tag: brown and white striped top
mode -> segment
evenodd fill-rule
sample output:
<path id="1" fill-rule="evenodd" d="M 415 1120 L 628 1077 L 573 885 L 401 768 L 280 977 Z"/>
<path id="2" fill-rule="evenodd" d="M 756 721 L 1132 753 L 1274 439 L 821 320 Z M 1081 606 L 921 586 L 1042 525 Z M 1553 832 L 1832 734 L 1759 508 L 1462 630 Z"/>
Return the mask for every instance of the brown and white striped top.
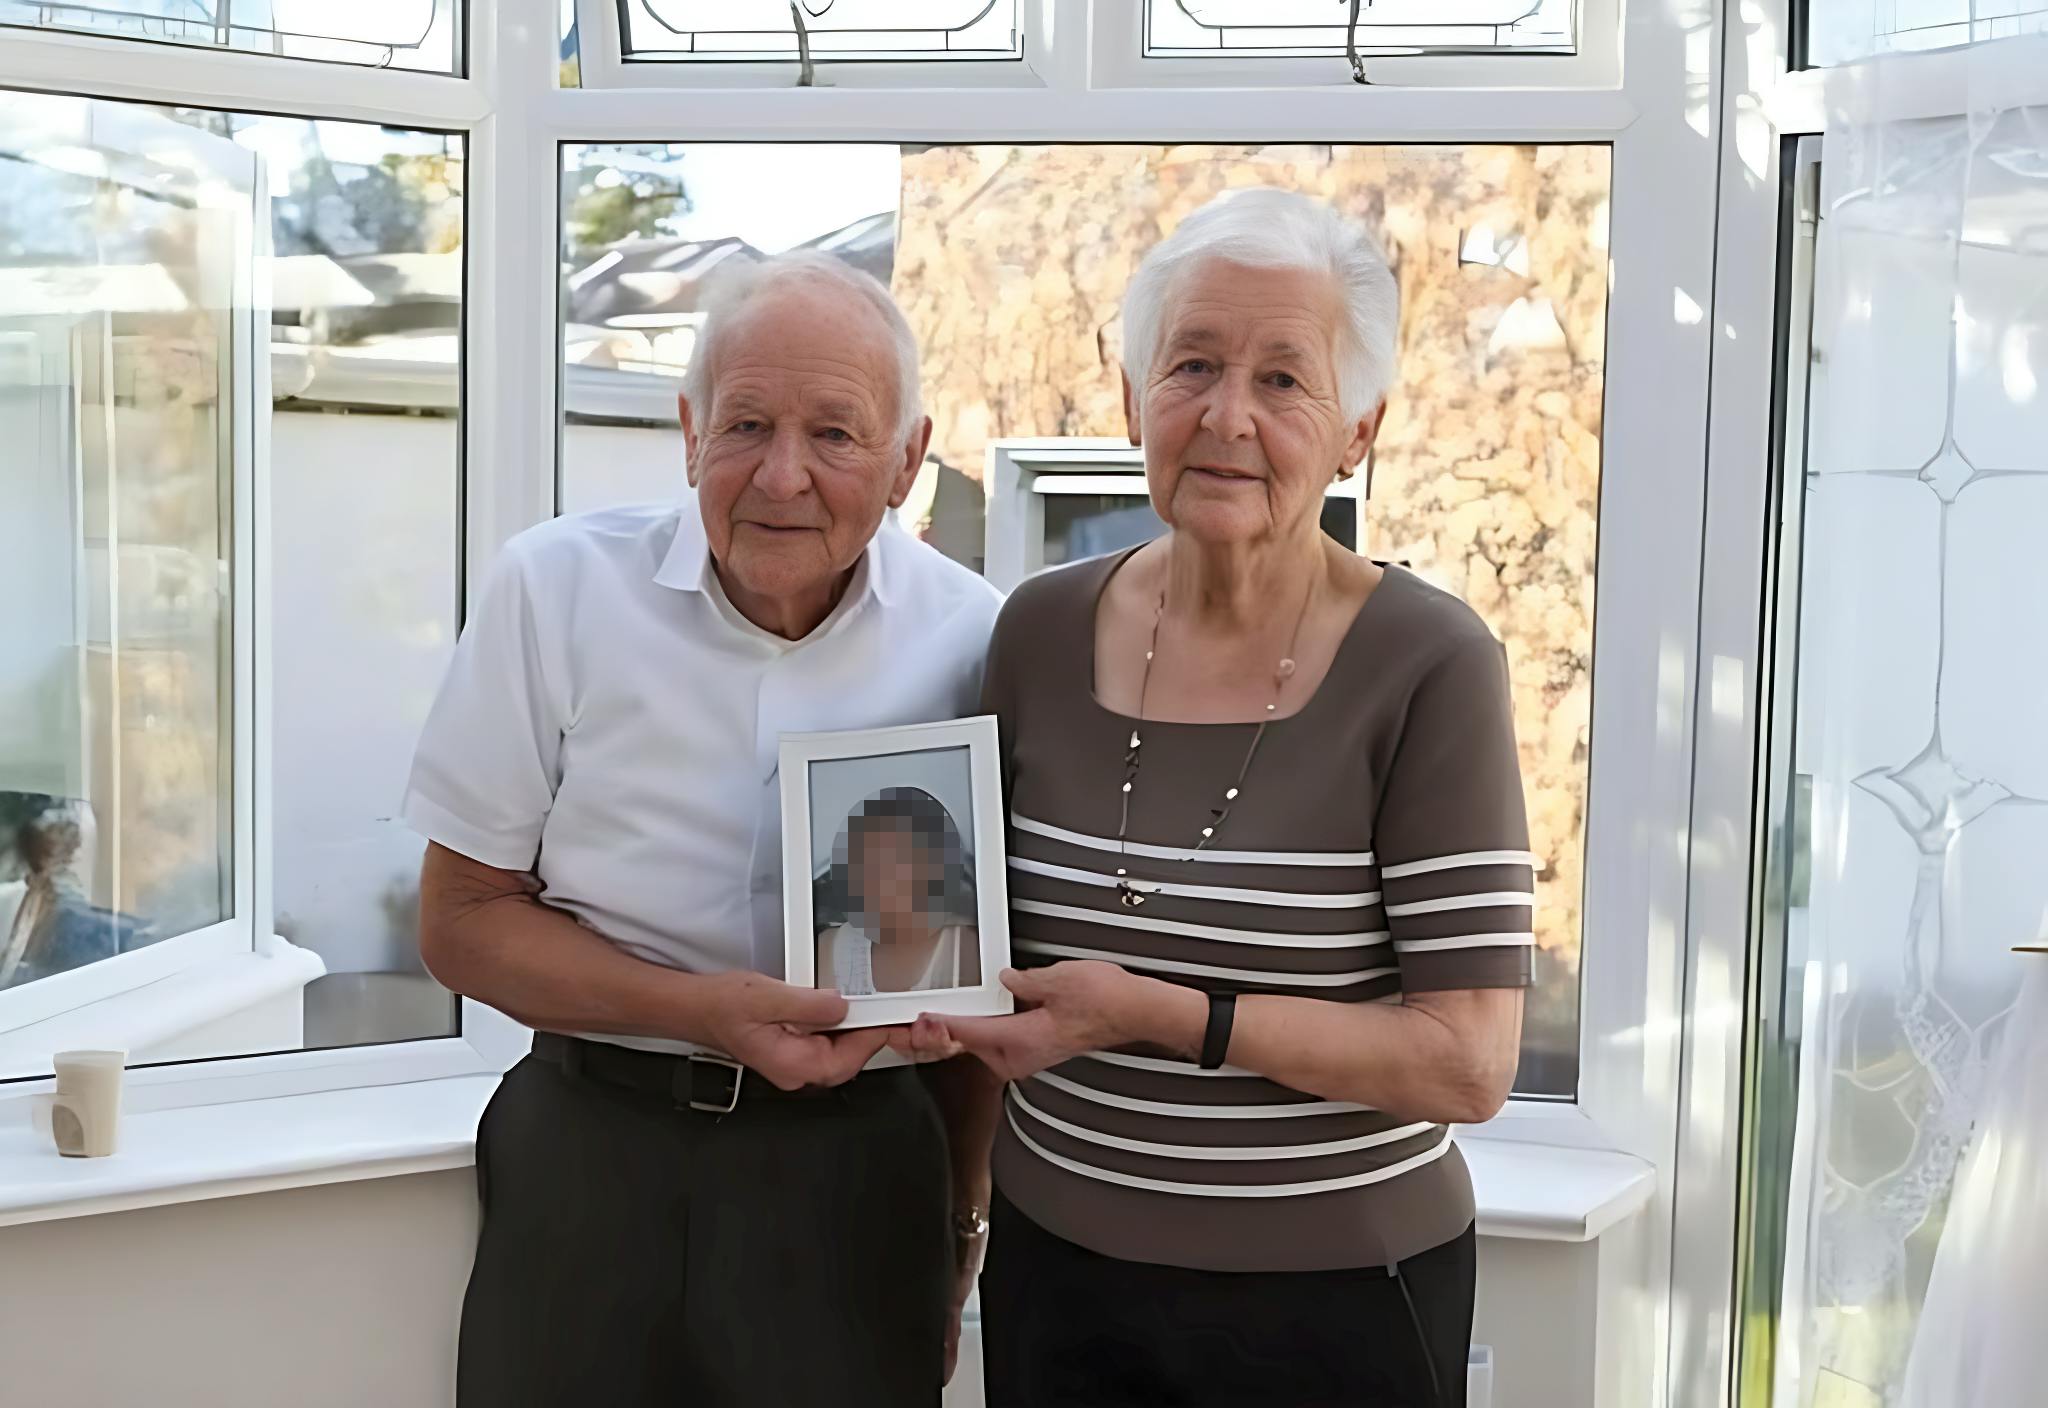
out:
<path id="1" fill-rule="evenodd" d="M 1092 957 L 1199 989 L 1283 994 L 1336 1002 L 1399 1001 L 1404 992 L 1522 986 L 1530 982 L 1532 872 L 1503 651 L 1464 603 L 1391 566 L 1358 615 L 1317 692 L 1298 713 L 1271 723 L 1225 831 L 1203 852 L 1191 851 L 1193 830 L 1242 760 L 1252 724 L 1144 723 L 1144 769 L 1132 802 L 1125 858 L 1116 855 L 1123 754 L 1133 720 L 1099 706 L 1092 692 L 1095 606 L 1125 554 L 1083 562 L 1030 579 L 1008 601 L 995 628 L 983 706 L 1000 717 L 1008 804 L 1012 946 L 1019 967 Z M 1474 1216 L 1469 1178 L 1446 1129 L 1302 1093 L 1239 1069 L 1204 1072 L 1183 1061 L 1106 1051 L 1068 1062 L 1009 1088 L 994 1159 L 997 1186 L 1025 1214 L 1057 1236 L 1117 1258 L 1220 1270 L 1301 1270 L 1388 1264 L 1459 1236 Z M 1114 889 L 1117 866 L 1154 890 L 1140 911 L 1119 906 Z"/>

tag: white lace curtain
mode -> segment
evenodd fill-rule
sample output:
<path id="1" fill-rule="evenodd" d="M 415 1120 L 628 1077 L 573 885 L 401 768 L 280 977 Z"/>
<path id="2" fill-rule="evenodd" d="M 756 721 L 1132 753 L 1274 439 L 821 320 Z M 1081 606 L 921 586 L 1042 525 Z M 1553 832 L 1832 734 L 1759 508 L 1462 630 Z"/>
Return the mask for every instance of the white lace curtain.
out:
<path id="1" fill-rule="evenodd" d="M 2048 39 L 1986 43 L 1962 55 L 1909 55 L 1841 71 L 1830 89 L 1814 304 L 1797 766 L 1813 777 L 1811 902 L 1793 920 L 1804 1029 L 1776 1401 L 1780 1408 L 1892 1408 L 1903 1403 L 1907 1366 L 1961 1161 L 1986 1104 L 2026 962 L 2010 949 L 2039 935 L 2048 906 L 2048 571 L 2041 545 L 2048 522 Z M 1916 1398 L 1915 1408 L 2019 1404 L 2022 1398 Z M 1950 79 L 1967 71 L 1964 102 Z"/>

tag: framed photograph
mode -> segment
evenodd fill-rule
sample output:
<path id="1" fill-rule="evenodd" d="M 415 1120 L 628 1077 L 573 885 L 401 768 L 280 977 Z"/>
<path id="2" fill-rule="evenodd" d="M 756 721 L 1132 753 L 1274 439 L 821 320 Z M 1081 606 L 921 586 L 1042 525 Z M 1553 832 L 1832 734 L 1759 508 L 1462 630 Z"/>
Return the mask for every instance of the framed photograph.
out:
<path id="1" fill-rule="evenodd" d="M 872 730 L 784 735 L 779 746 L 783 830 L 786 981 L 838 991 L 852 1007 L 845 1028 L 908 1023 L 922 1013 L 997 1015 L 1013 1011 L 1012 996 L 998 978 L 1009 959 L 1006 865 L 996 719 L 980 718 Z"/>

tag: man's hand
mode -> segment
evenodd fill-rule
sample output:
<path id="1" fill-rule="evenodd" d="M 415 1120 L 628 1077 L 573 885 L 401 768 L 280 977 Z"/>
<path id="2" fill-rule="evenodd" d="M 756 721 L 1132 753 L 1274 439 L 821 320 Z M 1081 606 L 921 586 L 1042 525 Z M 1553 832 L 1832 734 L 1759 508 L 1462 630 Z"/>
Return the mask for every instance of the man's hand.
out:
<path id="1" fill-rule="evenodd" d="M 888 1042 L 888 1028 L 872 1028 L 833 1033 L 825 1030 L 844 1020 L 850 1007 L 839 993 L 798 987 L 752 972 L 728 972 L 706 980 L 714 986 L 706 1007 L 712 1045 L 786 1091 L 809 1086 L 836 1086 L 852 1079 Z"/>
<path id="2" fill-rule="evenodd" d="M 1020 1010 L 1010 1016 L 921 1018 L 912 1038 L 940 1050 L 937 1037 L 923 1031 L 925 1021 L 935 1021 L 953 1043 L 976 1056 L 1003 1080 L 1020 1080 L 1082 1054 L 1119 1045 L 1128 1040 L 1128 1020 L 1149 980 L 1134 976 L 1116 964 L 1095 960 L 1060 962 L 1032 970 L 1004 970 L 1002 980 L 1015 996 Z"/>

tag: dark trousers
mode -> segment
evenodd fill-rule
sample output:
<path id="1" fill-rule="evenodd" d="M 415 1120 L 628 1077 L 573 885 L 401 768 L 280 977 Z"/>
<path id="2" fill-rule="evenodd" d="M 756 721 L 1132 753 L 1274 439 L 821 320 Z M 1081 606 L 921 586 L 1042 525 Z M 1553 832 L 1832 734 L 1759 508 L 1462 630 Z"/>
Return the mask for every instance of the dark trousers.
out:
<path id="1" fill-rule="evenodd" d="M 1472 1232 L 1402 1263 L 1398 1280 L 1384 1268 L 1274 1273 L 1213 1272 L 1126 1261 L 1096 1254 L 1050 1234 L 997 1196 L 987 1259 L 980 1281 L 988 1408 L 1121 1408 L 1463 1408 L 1474 1293 L 1476 1243 Z"/>
<path id="2" fill-rule="evenodd" d="M 529 1057 L 507 1075 L 479 1125 L 476 1159 L 483 1225 L 461 1319 L 457 1401 L 461 1408 L 908 1408 L 939 1403 L 952 1272 L 949 1175 L 944 1132 L 935 1107 L 914 1070 L 876 1071 L 831 1092 L 781 1098 L 750 1075 L 735 1112 L 721 1116 L 678 1107 L 676 1097 L 599 1078 L 593 1070 L 621 1064 L 608 1053 L 605 1062 Z"/>

